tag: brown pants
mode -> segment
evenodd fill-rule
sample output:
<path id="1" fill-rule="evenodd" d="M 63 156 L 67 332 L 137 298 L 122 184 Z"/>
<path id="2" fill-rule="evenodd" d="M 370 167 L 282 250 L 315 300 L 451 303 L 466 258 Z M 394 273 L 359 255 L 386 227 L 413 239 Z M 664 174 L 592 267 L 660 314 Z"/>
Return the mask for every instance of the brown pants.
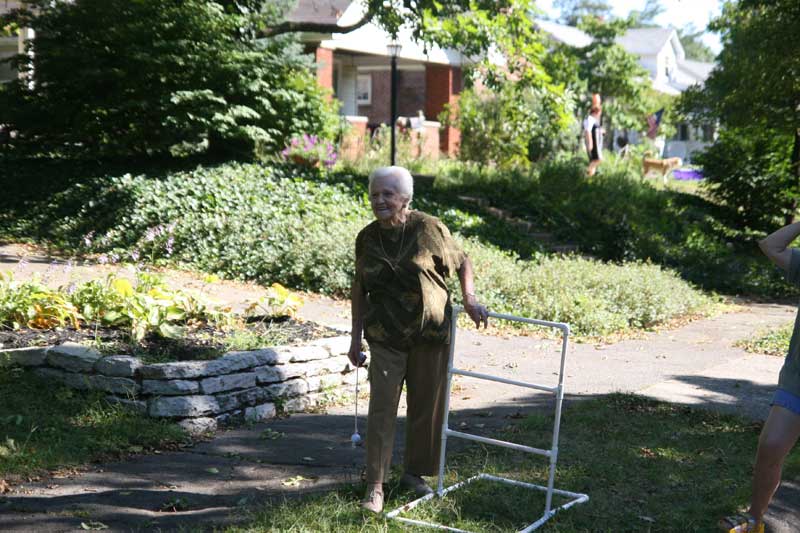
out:
<path id="1" fill-rule="evenodd" d="M 407 386 L 407 415 L 405 457 L 404 464 L 406 471 L 418 475 L 437 475 L 441 442 L 441 429 L 444 413 L 449 345 L 438 344 L 420 344 L 408 350 L 400 350 L 372 342 L 369 371 L 370 395 L 366 445 L 366 479 L 368 483 L 386 482 L 389 476 L 395 433 L 398 406 L 404 380 Z"/>

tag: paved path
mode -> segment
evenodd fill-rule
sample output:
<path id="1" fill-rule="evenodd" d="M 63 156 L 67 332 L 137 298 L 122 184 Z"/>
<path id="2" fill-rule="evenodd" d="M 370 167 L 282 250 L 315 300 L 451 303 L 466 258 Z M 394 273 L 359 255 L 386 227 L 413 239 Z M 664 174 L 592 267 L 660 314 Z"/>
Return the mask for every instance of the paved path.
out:
<path id="1" fill-rule="evenodd" d="M 339 483 L 357 479 L 363 459 L 363 449 L 351 449 L 352 407 L 331 407 L 326 414 L 304 414 L 247 428 L 221 432 L 216 438 L 183 451 L 151 455 L 123 463 L 95 465 L 78 474 L 26 484 L 0 500 L 0 531 L 76 531 L 82 522 L 99 521 L 118 531 L 159 531 L 235 522 L 249 504 L 308 491 L 324 491 Z M 609 345 L 572 344 L 568 353 L 567 380 L 568 402 L 616 391 L 640 393 L 654 398 L 734 412 L 758 419 L 764 418 L 781 363 L 781 358 L 747 354 L 732 344 L 762 328 L 790 322 L 796 310 L 790 305 L 746 304 L 737 312 L 695 322 L 675 330 L 646 334 L 642 338 Z M 457 338 L 457 367 L 544 384 L 554 384 L 558 368 L 559 342 L 528 337 L 495 337 L 464 329 Z M 475 431 L 490 434 L 510 423 L 507 415 L 550 407 L 551 398 L 498 384 L 457 378 L 452 399 L 454 425 L 467 424 Z M 17 277 L 46 273 L 51 284 L 60 284 L 110 271 L 108 267 L 80 266 L 65 270 L 62 265 L 51 266 L 48 258 L 33 256 L 24 268 L 17 268 L 21 247 L 0 246 L 0 270 L 17 270 Z M 789 480 L 782 484 L 768 518 L 771 532 L 800 532 L 800 480 Z M 348 305 L 315 296 L 309 299 L 300 314 L 307 319 L 346 329 L 350 323 Z M 222 302 L 238 304 L 262 290 L 252 285 L 223 283 L 214 285 L 213 297 Z M 172 285 L 209 291 L 197 276 L 171 272 L 166 274 Z M 261 432 L 267 428 L 286 434 L 277 440 L 264 440 Z M 297 475 L 307 479 L 295 487 L 284 484 Z M 161 512 L 166 504 L 178 504 L 180 512 Z M 367 412 L 363 400 L 359 412 Z"/>

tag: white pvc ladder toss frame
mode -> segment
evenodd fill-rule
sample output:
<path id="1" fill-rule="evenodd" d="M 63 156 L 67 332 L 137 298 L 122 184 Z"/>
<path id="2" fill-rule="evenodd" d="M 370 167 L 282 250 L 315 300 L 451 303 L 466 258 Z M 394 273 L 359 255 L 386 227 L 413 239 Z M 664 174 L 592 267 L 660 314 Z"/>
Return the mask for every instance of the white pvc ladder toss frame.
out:
<path id="1" fill-rule="evenodd" d="M 537 529 L 557 513 L 589 500 L 589 495 L 571 492 L 554 488 L 554 482 L 558 451 L 558 444 L 564 388 L 565 363 L 570 330 L 568 324 L 526 318 L 503 314 L 489 313 L 489 317 L 504 320 L 519 322 L 558 329 L 562 334 L 561 358 L 558 385 L 554 387 L 529 383 L 459 369 L 453 367 L 458 314 L 464 309 L 455 305 L 452 313 L 447 382 L 445 401 L 445 413 L 442 429 L 438 482 L 438 486 L 435 492 L 417 499 L 386 514 L 387 518 L 419 526 L 462 533 L 471 533 L 464 530 L 433 523 L 402 517 L 401 514 L 436 496 L 442 498 L 448 493 L 477 480 L 488 480 L 515 486 L 546 492 L 546 499 L 544 513 L 538 520 L 523 529 L 518 533 L 528 533 Z M 556 397 L 555 416 L 551 448 L 547 450 L 456 431 L 449 428 L 450 393 L 453 375 L 459 375 L 553 393 Z M 446 488 L 443 487 L 447 440 L 449 436 L 507 448 L 548 457 L 550 462 L 547 486 L 538 485 L 481 473 Z M 553 509 L 552 498 L 554 494 L 570 498 L 566 503 Z"/>

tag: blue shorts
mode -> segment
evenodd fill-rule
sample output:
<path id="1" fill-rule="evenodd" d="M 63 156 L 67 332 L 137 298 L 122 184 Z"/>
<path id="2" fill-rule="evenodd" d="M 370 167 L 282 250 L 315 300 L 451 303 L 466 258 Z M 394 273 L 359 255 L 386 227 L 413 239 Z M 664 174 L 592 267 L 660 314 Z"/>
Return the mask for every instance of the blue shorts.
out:
<path id="1" fill-rule="evenodd" d="M 793 394 L 782 389 L 778 389 L 775 393 L 771 404 L 783 407 L 800 416 L 800 397 Z"/>

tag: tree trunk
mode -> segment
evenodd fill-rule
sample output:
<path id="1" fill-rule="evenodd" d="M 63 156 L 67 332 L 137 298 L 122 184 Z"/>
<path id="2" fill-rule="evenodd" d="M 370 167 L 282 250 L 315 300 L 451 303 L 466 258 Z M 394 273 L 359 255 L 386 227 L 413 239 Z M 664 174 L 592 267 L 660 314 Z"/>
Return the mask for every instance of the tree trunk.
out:
<path id="1" fill-rule="evenodd" d="M 793 148 L 791 158 L 791 171 L 796 179 L 796 183 L 800 188 L 800 128 L 796 128 L 794 138 Z M 785 219 L 786 225 L 793 223 L 795 219 L 795 215 L 798 205 L 798 200 L 796 196 L 790 202 Z"/>

